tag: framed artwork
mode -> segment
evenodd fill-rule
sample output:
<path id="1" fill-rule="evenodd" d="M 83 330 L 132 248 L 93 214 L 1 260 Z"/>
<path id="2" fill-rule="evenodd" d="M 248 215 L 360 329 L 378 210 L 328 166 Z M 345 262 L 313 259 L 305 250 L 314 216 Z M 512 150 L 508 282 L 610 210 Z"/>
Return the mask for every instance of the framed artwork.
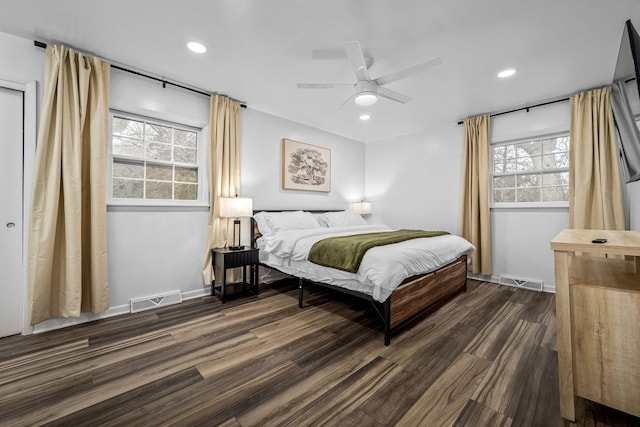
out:
<path id="1" fill-rule="evenodd" d="M 330 149 L 316 146 L 284 138 L 282 146 L 282 185 L 283 189 L 303 190 L 325 192 L 330 192 L 331 188 L 331 153 Z"/>

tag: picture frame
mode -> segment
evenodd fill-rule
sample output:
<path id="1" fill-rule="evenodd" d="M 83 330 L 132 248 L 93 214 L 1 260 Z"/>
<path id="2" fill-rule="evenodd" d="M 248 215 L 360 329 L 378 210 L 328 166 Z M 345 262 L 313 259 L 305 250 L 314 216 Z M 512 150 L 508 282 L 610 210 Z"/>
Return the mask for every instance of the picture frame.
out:
<path id="1" fill-rule="evenodd" d="M 317 146 L 286 138 L 282 138 L 282 189 L 328 192 L 331 192 L 331 150 L 327 148 Z"/>

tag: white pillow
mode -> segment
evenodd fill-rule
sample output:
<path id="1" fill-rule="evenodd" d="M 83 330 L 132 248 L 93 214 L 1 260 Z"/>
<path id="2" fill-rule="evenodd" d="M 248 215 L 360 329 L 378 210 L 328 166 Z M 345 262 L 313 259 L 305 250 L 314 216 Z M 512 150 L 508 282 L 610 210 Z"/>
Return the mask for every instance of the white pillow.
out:
<path id="1" fill-rule="evenodd" d="M 270 234 L 274 232 L 268 220 L 268 212 L 258 212 L 253 217 L 257 224 L 259 230 L 262 235 Z"/>
<path id="2" fill-rule="evenodd" d="M 264 234 L 287 230 L 306 229 L 311 229 L 320 228 L 320 225 L 314 216 L 310 212 L 300 211 L 296 211 L 294 212 L 263 212 L 263 216 L 267 223 L 265 229 L 270 231 L 263 231 L 259 221 L 258 223 L 259 229 Z"/>
<path id="3" fill-rule="evenodd" d="M 320 216 L 321 221 L 328 227 L 347 226 L 353 226 L 366 225 L 367 223 L 361 215 L 353 211 L 341 211 L 339 212 L 326 212 Z"/>

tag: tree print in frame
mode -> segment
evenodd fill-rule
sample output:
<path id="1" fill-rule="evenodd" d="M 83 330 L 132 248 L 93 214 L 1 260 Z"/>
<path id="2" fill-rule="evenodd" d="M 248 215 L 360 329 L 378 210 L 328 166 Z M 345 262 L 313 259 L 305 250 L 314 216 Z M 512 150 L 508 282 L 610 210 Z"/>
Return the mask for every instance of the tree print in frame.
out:
<path id="1" fill-rule="evenodd" d="M 284 189 L 307 190 L 311 191 L 330 192 L 331 188 L 331 153 L 329 149 L 308 144 L 284 138 L 282 147 L 283 161 L 282 184 Z"/>

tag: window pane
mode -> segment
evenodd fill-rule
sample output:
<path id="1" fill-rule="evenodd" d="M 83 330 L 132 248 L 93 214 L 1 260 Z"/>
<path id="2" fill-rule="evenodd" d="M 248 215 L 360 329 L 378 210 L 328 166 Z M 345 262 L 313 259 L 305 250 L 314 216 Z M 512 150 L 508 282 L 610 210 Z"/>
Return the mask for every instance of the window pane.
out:
<path id="1" fill-rule="evenodd" d="M 493 182 L 494 188 L 498 189 L 499 188 L 511 188 L 515 187 L 515 175 L 506 175 L 508 176 L 504 176 L 494 177 Z"/>
<path id="2" fill-rule="evenodd" d="M 540 175 L 538 174 L 525 174 L 523 175 L 518 175 L 517 180 L 517 187 L 536 187 L 541 185 L 540 180 Z"/>
<path id="3" fill-rule="evenodd" d="M 559 138 L 554 138 L 543 140 L 543 150 L 544 154 L 558 153 L 563 152 L 569 152 L 569 137 L 557 137 Z"/>
<path id="4" fill-rule="evenodd" d="M 517 190 L 517 202 L 541 202 L 541 194 L 540 187 L 535 188 L 522 188 Z"/>
<path id="5" fill-rule="evenodd" d="M 114 178 L 113 181 L 113 198 L 143 198 L 143 181 L 141 180 L 124 179 Z"/>
<path id="6" fill-rule="evenodd" d="M 177 145 L 184 146 L 192 148 L 196 148 L 197 144 L 197 134 L 194 132 L 174 129 L 174 143 Z"/>
<path id="7" fill-rule="evenodd" d="M 145 129 L 145 136 L 146 140 L 162 142 L 170 144 L 172 141 L 172 132 L 173 128 L 170 127 L 147 123 Z"/>
<path id="8" fill-rule="evenodd" d="M 514 159 L 508 159 L 505 164 L 505 168 L 504 172 L 516 172 L 517 170 L 517 161 Z"/>
<path id="9" fill-rule="evenodd" d="M 182 182 L 197 183 L 198 176 L 197 169 L 189 168 L 185 168 L 175 167 L 175 182 Z"/>
<path id="10" fill-rule="evenodd" d="M 542 161 L 541 156 L 537 156 L 533 157 L 519 157 L 517 161 L 517 172 L 526 172 L 540 170 L 541 168 L 540 166 Z"/>
<path id="11" fill-rule="evenodd" d="M 144 158 L 143 141 L 124 137 L 116 137 L 114 136 L 112 140 L 112 151 L 113 155 L 120 155 Z"/>
<path id="12" fill-rule="evenodd" d="M 568 186 L 560 186 L 556 187 L 549 187 L 543 188 L 543 201 L 568 201 L 568 195 L 569 193 Z"/>
<path id="13" fill-rule="evenodd" d="M 172 182 L 152 181 L 146 181 L 146 193 L 145 195 L 147 199 L 172 199 Z"/>
<path id="14" fill-rule="evenodd" d="M 118 160 L 114 160 L 112 173 L 113 177 L 131 178 L 135 178 L 144 179 L 144 167 L 143 163 L 136 163 Z"/>
<path id="15" fill-rule="evenodd" d="M 178 147 L 176 146 L 174 149 L 174 162 L 182 163 L 197 164 L 196 149 Z"/>
<path id="16" fill-rule="evenodd" d="M 149 159 L 160 160 L 171 161 L 171 145 L 158 143 L 148 143 L 146 153 L 146 157 Z"/>
<path id="17" fill-rule="evenodd" d="M 569 181 L 569 172 L 560 172 L 558 173 L 546 173 L 542 175 L 542 183 L 544 187 L 551 186 L 564 185 L 568 185 Z"/>
<path id="18" fill-rule="evenodd" d="M 139 121 L 130 120 L 116 117 L 113 117 L 112 123 L 113 133 L 114 135 L 127 136 L 142 139 L 144 138 L 144 123 Z"/>
<path id="19" fill-rule="evenodd" d="M 147 164 L 146 177 L 147 179 L 165 181 L 173 181 L 173 166 L 167 166 L 155 165 Z"/>
<path id="20" fill-rule="evenodd" d="M 569 168 L 569 152 L 560 153 L 543 156 L 543 166 L 545 169 L 556 168 Z"/>
<path id="21" fill-rule="evenodd" d="M 515 159 L 516 157 L 516 146 L 512 144 L 508 145 L 504 145 L 505 149 L 505 158 L 508 159 Z"/>
<path id="22" fill-rule="evenodd" d="M 199 191 L 199 163 L 201 159 L 198 152 L 198 132 L 193 130 L 177 129 L 171 125 L 148 122 L 143 119 L 130 119 L 111 115 L 111 191 L 113 198 L 171 200 L 198 200 Z"/>
<path id="23" fill-rule="evenodd" d="M 502 189 L 500 190 L 494 190 L 494 202 L 498 203 L 511 202 L 515 202 L 516 200 L 515 193 L 515 189 Z"/>
<path id="24" fill-rule="evenodd" d="M 492 146 L 492 166 L 493 174 L 492 178 L 494 203 L 516 202 L 533 203 L 568 200 L 569 160 L 570 137 L 566 136 L 546 138 L 497 146 Z"/>
<path id="25" fill-rule="evenodd" d="M 541 141 L 532 141 L 528 142 L 520 143 L 517 146 L 517 154 L 518 158 L 525 157 L 538 156 L 542 154 L 542 146 Z"/>
<path id="26" fill-rule="evenodd" d="M 191 184 L 175 183 L 175 200 L 197 200 L 197 184 Z"/>

